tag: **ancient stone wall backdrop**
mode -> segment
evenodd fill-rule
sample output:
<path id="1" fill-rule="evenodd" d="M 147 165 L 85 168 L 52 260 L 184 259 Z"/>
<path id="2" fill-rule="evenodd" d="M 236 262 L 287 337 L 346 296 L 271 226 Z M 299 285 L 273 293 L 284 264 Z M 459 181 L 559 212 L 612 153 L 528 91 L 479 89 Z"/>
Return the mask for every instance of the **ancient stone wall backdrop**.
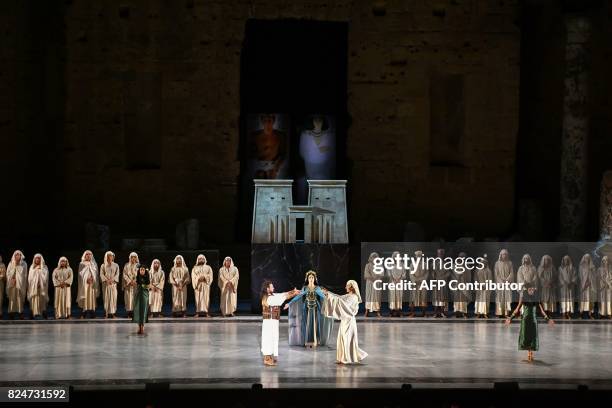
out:
<path id="1" fill-rule="evenodd" d="M 62 10 L 64 42 L 61 90 L 53 93 L 62 97 L 63 130 L 55 139 L 65 201 L 57 205 L 53 234 L 61 227 L 66 235 L 82 237 L 83 223 L 89 220 L 110 224 L 114 233 L 172 234 L 175 223 L 187 217 L 201 218 L 203 238 L 210 243 L 234 241 L 238 193 L 239 158 L 240 56 L 246 20 L 291 18 L 349 22 L 348 103 L 352 123 L 348 131 L 350 239 L 354 240 L 401 240 L 404 221 L 422 222 L 428 236 L 456 234 L 503 235 L 512 227 L 514 200 L 514 167 L 518 112 L 520 34 L 515 22 L 518 11 L 517 1 L 453 0 L 428 1 L 370 0 L 247 1 L 155 0 L 96 1 L 74 0 L 53 3 Z M 31 232 L 36 228 L 24 217 L 6 223 Z M 3 118 L 32 112 L 26 107 L 18 107 L 16 112 L 3 109 Z M 5 58 L 17 64 L 21 57 L 4 50 Z M 8 71 L 11 78 L 19 74 L 16 64 Z M 19 136 L 19 129 L 11 128 L 8 134 Z M 25 7 L 14 1 L 13 7 Z"/>

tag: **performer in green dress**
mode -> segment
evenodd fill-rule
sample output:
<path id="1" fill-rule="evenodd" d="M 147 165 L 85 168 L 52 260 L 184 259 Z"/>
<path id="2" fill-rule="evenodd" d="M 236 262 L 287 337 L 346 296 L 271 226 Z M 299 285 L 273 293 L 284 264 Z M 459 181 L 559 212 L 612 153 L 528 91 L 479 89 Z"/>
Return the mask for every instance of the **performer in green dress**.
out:
<path id="1" fill-rule="evenodd" d="M 518 305 L 510 317 L 506 319 L 506 325 L 509 325 L 513 318 L 517 316 L 522 306 L 519 340 L 518 342 L 519 350 L 528 350 L 527 362 L 534 362 L 533 352 L 538 350 L 539 346 L 538 340 L 537 321 L 537 307 L 550 325 L 554 325 L 554 321 L 548 316 L 540 300 L 535 286 L 530 285 L 522 290 Z"/>
<path id="2" fill-rule="evenodd" d="M 144 264 L 139 264 L 136 280 L 137 286 L 136 295 L 134 300 L 133 315 L 132 321 L 139 324 L 138 334 L 144 334 L 144 325 L 148 320 L 149 294 L 149 287 L 150 283 L 149 272 Z"/>

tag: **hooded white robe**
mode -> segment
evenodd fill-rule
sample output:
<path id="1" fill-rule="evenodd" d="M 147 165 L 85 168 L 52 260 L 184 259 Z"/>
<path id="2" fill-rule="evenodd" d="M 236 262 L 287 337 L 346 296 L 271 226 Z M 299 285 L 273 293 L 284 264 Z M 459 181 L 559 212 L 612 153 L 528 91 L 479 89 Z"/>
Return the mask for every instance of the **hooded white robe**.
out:
<path id="1" fill-rule="evenodd" d="M 54 296 L 55 318 L 57 319 L 70 317 L 71 313 L 71 286 L 73 282 L 73 272 L 68 263 L 68 259 L 65 257 L 61 257 L 58 262 L 58 266 L 53 270 L 52 279 L 55 290 Z M 66 262 L 66 267 L 62 269 L 61 263 L 64 259 Z M 61 287 L 62 283 L 66 286 Z"/>
<path id="2" fill-rule="evenodd" d="M 436 287 L 432 289 L 432 305 L 435 307 L 441 307 L 447 309 L 450 298 L 448 287 L 448 283 L 452 274 L 452 270 L 444 268 L 444 256 L 440 254 L 435 258 L 431 272 L 431 277 L 432 279 L 446 282 L 446 286 L 440 288 Z"/>
<path id="3" fill-rule="evenodd" d="M 594 304 L 597 300 L 598 289 L 597 291 L 598 278 L 595 266 L 589 254 L 585 254 L 580 261 L 579 270 L 579 274 L 580 312 L 594 312 Z"/>
<path id="4" fill-rule="evenodd" d="M 114 261 L 115 254 L 109 251 L 104 254 L 104 262 L 100 268 L 100 279 L 102 286 L 103 300 L 105 312 L 107 314 L 115 314 L 117 309 L 117 301 L 118 293 L 117 286 L 119 282 L 119 277 L 120 273 L 118 264 L 113 261 L 109 265 L 107 258 L 111 254 Z"/>
<path id="5" fill-rule="evenodd" d="M 361 299 L 356 281 L 350 281 L 346 284 L 354 288 L 355 292 L 346 294 L 341 296 L 327 291 L 324 304 L 324 314 L 328 317 L 332 317 L 341 321 L 338 331 L 336 350 L 336 361 L 345 364 L 358 363 L 369 355 L 365 351 L 359 348 L 357 327 L 355 317 L 358 312 L 359 305 Z"/>
<path id="6" fill-rule="evenodd" d="M 169 281 L 172 286 L 172 312 L 182 312 L 186 311 L 187 297 L 187 287 L 190 282 L 189 270 L 184 261 L 182 256 L 178 255 L 174 261 L 174 265 L 171 269 L 169 276 Z M 182 259 L 182 266 L 177 268 L 177 259 Z"/>
<path id="7" fill-rule="evenodd" d="M 7 276 L 6 291 L 9 303 L 8 306 L 8 313 L 23 313 L 25 300 L 27 292 L 28 284 L 27 285 L 28 271 L 27 264 L 24 259 L 24 254 L 20 251 L 15 251 L 7 268 Z M 15 261 L 15 256 L 18 252 L 21 256 L 21 261 L 17 264 Z"/>
<path id="8" fill-rule="evenodd" d="M 600 285 L 599 283 L 600 298 L 599 313 L 603 316 L 612 316 L 612 266 L 609 261 L 607 256 L 603 256 L 601 266 L 599 267 L 599 271 Z"/>
<path id="9" fill-rule="evenodd" d="M 513 283 L 515 279 L 514 269 L 512 262 L 508 257 L 506 261 L 501 261 L 502 253 L 509 253 L 504 248 L 500 253 L 494 267 L 495 280 L 497 284 L 502 284 L 506 282 Z M 496 315 L 508 315 L 512 312 L 511 308 L 512 296 L 512 290 L 496 290 Z"/>
<path id="10" fill-rule="evenodd" d="M 2 315 L 4 300 L 5 295 L 6 275 L 6 267 L 1 258 L 0 259 L 0 316 Z"/>
<path id="11" fill-rule="evenodd" d="M 464 314 L 468 314 L 468 303 L 472 300 L 472 295 L 471 291 L 467 289 L 463 290 L 456 290 L 452 291 L 453 299 L 453 308 L 455 312 L 460 312 Z M 455 279 L 459 283 L 469 283 L 472 281 L 471 276 L 471 270 L 467 268 L 463 267 L 463 270 L 457 268 L 453 270 L 453 275 L 452 279 Z M 463 253 L 458 256 L 465 258 L 467 255 Z"/>
<path id="12" fill-rule="evenodd" d="M 122 277 L 122 289 L 124 292 L 124 300 L 125 308 L 128 313 L 133 311 L 134 300 L 137 288 L 136 286 L 137 268 L 139 261 L 138 255 L 133 251 L 129 256 L 129 261 L 124 265 Z M 132 257 L 136 257 L 135 262 L 132 262 Z"/>
<path id="13" fill-rule="evenodd" d="M 196 313 L 208 313 L 210 302 L 210 289 L 213 278 L 213 272 L 211 267 L 207 263 L 206 257 L 201 254 L 197 256 L 196 264 L 192 269 L 191 278 L 191 282 L 194 289 L 196 309 Z M 204 262 L 200 265 L 198 265 L 199 261 Z M 202 277 L 203 281 L 199 281 Z"/>
<path id="14" fill-rule="evenodd" d="M 403 306 L 403 298 L 404 292 L 401 285 L 402 282 L 405 278 L 405 272 L 404 268 L 397 268 L 397 264 L 394 267 L 388 270 L 388 282 L 398 284 L 399 289 L 396 288 L 392 289 L 388 289 L 388 294 L 389 310 L 402 310 Z M 401 254 L 397 251 L 392 254 L 392 258 L 396 258 L 394 257 Z"/>
<path id="15" fill-rule="evenodd" d="M 48 280 L 49 276 L 48 269 L 41 254 L 35 254 L 34 258 L 40 257 L 40 265 L 34 265 L 34 260 L 33 261 L 28 274 L 28 291 L 27 295 L 33 317 L 46 313 L 49 298 L 48 293 Z"/>
<path id="16" fill-rule="evenodd" d="M 81 259 L 79 266 L 78 292 L 77 301 L 80 308 L 84 311 L 95 311 L 96 307 L 96 300 L 99 295 L 99 283 L 98 268 L 91 251 L 85 251 Z M 85 257 L 87 253 L 91 253 L 91 261 L 86 261 Z M 92 282 L 88 284 L 88 282 L 91 277 Z"/>
<path id="17" fill-rule="evenodd" d="M 538 277 L 537 270 L 533 263 L 529 254 L 525 254 L 522 258 L 521 265 L 517 272 L 517 283 L 526 285 L 531 287 L 535 287 L 539 289 L 538 282 Z"/>
<path id="18" fill-rule="evenodd" d="M 487 315 L 489 312 L 491 297 L 491 291 L 489 290 L 482 289 L 475 291 L 475 314 L 483 314 Z M 493 275 L 490 269 L 487 261 L 485 261 L 484 267 L 475 269 L 475 274 L 474 278 L 475 282 L 478 282 L 483 284 L 488 281 L 493 281 Z"/>
<path id="19" fill-rule="evenodd" d="M 412 299 L 414 307 L 426 307 L 428 299 L 428 293 L 429 291 L 425 288 L 421 288 L 422 282 L 428 279 L 429 274 L 425 264 L 425 258 L 422 259 L 423 255 L 422 251 L 415 251 L 415 257 L 417 258 L 421 257 L 421 260 L 416 268 L 415 267 L 414 273 L 410 273 L 410 280 L 415 283 L 415 288 L 412 292 Z"/>
<path id="20" fill-rule="evenodd" d="M 573 266 L 571 258 L 567 255 L 562 259 L 562 264 L 559 268 L 559 293 L 560 309 L 561 313 L 574 313 L 575 290 L 578 278 L 576 271 Z"/>
<path id="21" fill-rule="evenodd" d="M 219 270 L 219 279 L 218 284 L 221 291 L 220 306 L 221 312 L 224 316 L 234 314 L 237 308 L 237 290 L 239 278 L 239 273 L 238 268 L 234 266 L 233 260 L 229 257 L 225 257 L 224 262 L 229 259 L 231 263 L 229 268 L 226 268 L 224 264 Z"/>
<path id="22" fill-rule="evenodd" d="M 366 288 L 366 298 L 365 307 L 368 312 L 379 312 L 381 307 L 381 291 L 374 289 L 374 282 L 379 279 L 381 279 L 383 275 L 374 273 L 374 259 L 380 256 L 374 252 L 370 254 L 370 255 L 364 269 L 364 277 Z"/>
<path id="23" fill-rule="evenodd" d="M 548 255 L 544 255 L 541 260 L 538 269 L 538 276 L 540 295 L 540 299 L 545 311 L 554 312 L 556 308 L 556 281 L 557 283 L 556 274 L 557 274 L 555 266 L 554 268 L 552 257 Z M 548 266 L 544 266 L 546 259 L 548 262 Z"/>
<path id="24" fill-rule="evenodd" d="M 150 289 L 149 302 L 152 313 L 161 313 L 163 305 L 163 291 L 165 283 L 165 274 L 161 266 L 161 262 L 157 259 L 154 259 L 151 265 L 150 270 Z M 154 265 L 156 261 L 160 262 L 159 269 L 154 269 Z"/>

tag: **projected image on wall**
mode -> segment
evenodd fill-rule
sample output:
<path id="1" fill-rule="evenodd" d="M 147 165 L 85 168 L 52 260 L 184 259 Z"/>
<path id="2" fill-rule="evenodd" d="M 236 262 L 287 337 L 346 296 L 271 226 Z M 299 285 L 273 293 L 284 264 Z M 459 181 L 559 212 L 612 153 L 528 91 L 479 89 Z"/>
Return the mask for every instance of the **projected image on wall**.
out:
<path id="1" fill-rule="evenodd" d="M 300 135 L 299 154 L 304 163 L 306 179 L 324 180 L 325 179 L 334 179 L 336 171 L 336 141 L 335 122 L 332 116 L 314 114 L 307 117 L 305 121 Z"/>
<path id="2" fill-rule="evenodd" d="M 247 132 L 248 176 L 251 179 L 255 178 L 262 179 L 282 179 L 288 177 L 289 161 L 289 119 L 286 115 L 271 113 L 248 115 Z"/>

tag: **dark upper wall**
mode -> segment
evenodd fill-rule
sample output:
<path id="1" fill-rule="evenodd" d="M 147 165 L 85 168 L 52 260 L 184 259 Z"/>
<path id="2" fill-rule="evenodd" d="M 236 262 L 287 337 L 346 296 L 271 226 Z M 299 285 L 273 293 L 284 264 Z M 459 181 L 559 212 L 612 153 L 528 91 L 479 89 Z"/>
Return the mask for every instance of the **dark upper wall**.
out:
<path id="1" fill-rule="evenodd" d="M 352 121 L 347 134 L 351 240 L 400 240 L 406 220 L 423 224 L 428 237 L 473 234 L 479 237 L 508 235 L 515 226 L 515 190 L 532 195 L 520 178 L 516 180 L 516 151 L 519 122 L 519 79 L 533 84 L 521 87 L 522 100 L 534 109 L 522 110 L 521 132 L 528 139 L 544 137 L 530 157 L 536 158 L 560 132 L 557 83 L 562 67 L 558 31 L 532 27 L 528 39 L 520 30 L 520 8 L 517 1 L 449 1 L 415 2 L 383 1 L 235 1 L 146 1 L 75 1 L 44 2 L 53 19 L 45 23 L 38 15 L 39 2 L 2 2 L 2 20 L 12 31 L 3 38 L 9 46 L 3 47 L 2 86 L 19 101 L 2 100 L 1 121 L 8 144 L 1 162 L 5 189 L 14 184 L 14 194 L 5 194 L 4 206 L 11 211 L 0 233 L 7 243 L 18 226 L 25 236 L 62 236 L 67 245 L 79 245 L 85 220 L 110 224 L 113 233 L 172 236 L 175 223 L 190 216 L 200 218 L 205 242 L 232 242 L 235 238 L 238 205 L 240 88 L 240 55 L 247 19 L 301 18 L 348 22 L 348 114 Z M 602 136 L 610 127 L 608 81 L 603 81 L 604 66 L 609 65 L 609 28 L 601 29 L 600 67 L 596 72 L 605 84 L 596 93 L 594 132 Z M 557 182 L 552 158 L 549 171 L 533 175 L 534 186 Z M 542 62 L 526 62 L 531 72 L 520 74 L 521 43 L 529 42 L 529 57 Z M 44 206 L 34 200 L 33 182 L 43 176 Z M 555 26 L 556 13 L 545 11 L 539 21 Z M 42 153 L 44 166 L 34 160 L 23 161 L 34 152 Z M 54 168 L 61 174 L 52 178 Z"/>

